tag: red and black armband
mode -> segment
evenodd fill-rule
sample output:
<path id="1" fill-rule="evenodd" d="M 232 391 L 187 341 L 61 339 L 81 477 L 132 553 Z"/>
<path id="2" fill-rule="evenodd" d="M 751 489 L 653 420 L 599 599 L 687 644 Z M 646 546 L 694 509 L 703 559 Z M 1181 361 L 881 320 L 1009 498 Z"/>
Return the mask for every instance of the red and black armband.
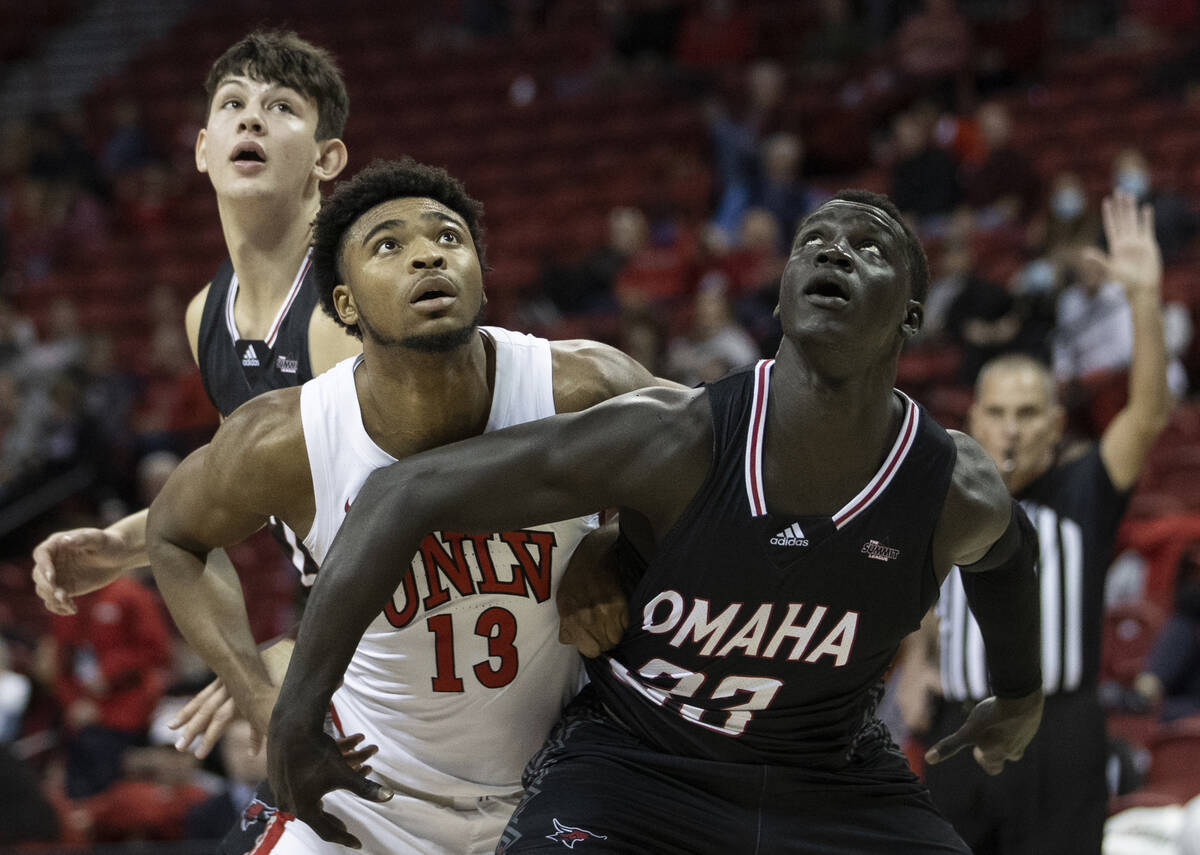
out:
<path id="1" fill-rule="evenodd" d="M 979 561 L 961 567 L 961 576 L 968 603 L 983 637 L 992 690 L 996 696 L 1012 698 L 1026 696 L 1042 686 L 1040 592 L 1036 568 L 1040 548 L 1037 532 L 1020 505 L 1014 499 L 1010 523 L 1002 535 Z"/>

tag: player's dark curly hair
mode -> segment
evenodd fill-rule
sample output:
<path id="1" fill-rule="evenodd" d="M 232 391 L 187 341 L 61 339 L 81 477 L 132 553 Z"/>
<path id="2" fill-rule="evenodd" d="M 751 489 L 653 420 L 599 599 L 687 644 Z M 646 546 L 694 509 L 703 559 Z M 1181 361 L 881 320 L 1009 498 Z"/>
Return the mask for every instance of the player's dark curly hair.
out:
<path id="1" fill-rule="evenodd" d="M 212 65 L 205 81 L 205 92 L 207 97 L 206 116 L 211 111 L 214 94 L 224 80 L 232 76 L 244 75 L 256 81 L 286 86 L 302 94 L 317 106 L 318 122 L 315 133 L 316 140 L 340 138 L 344 131 L 349 109 L 348 96 L 341 73 L 332 55 L 289 31 L 258 30 L 249 34 L 226 50 Z"/>
<path id="2" fill-rule="evenodd" d="M 924 302 L 929 286 L 929 271 L 927 257 L 919 238 L 896 206 L 887 196 L 863 189 L 843 189 L 836 192 L 829 201 L 844 200 L 872 206 L 880 209 L 898 224 L 902 230 L 905 241 L 904 249 L 910 281 L 911 298 L 919 302 Z M 814 210 L 800 225 L 799 231 L 816 212 Z"/>
<path id="3" fill-rule="evenodd" d="M 462 218 L 473 240 L 481 269 L 486 270 L 486 237 L 482 222 L 484 205 L 469 195 L 462 183 L 440 168 L 419 163 L 409 156 L 398 160 L 376 160 L 347 181 L 341 182 L 322 206 L 314 222 L 312 249 L 313 275 L 323 310 L 360 340 L 363 336 L 357 325 L 346 325 L 337 314 L 334 304 L 333 289 L 344 280 L 341 267 L 346 233 L 365 212 L 386 201 L 405 198 L 428 198 L 440 203 Z"/>

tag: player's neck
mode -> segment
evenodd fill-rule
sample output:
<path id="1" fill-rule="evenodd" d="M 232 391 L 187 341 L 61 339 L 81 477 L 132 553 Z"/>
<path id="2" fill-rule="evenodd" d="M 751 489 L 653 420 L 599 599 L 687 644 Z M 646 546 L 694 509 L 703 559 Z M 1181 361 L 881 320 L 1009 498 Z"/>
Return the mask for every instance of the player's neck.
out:
<path id="1" fill-rule="evenodd" d="M 895 404 L 893 390 L 895 379 L 894 359 L 846 373 L 830 370 L 800 352 L 786 341 L 778 352 L 771 380 L 768 430 L 790 446 L 813 447 L 830 451 L 845 448 L 849 454 L 866 452 L 870 456 L 874 447 L 884 445 L 890 430 Z"/>
<path id="2" fill-rule="evenodd" d="M 364 340 L 364 359 L 356 374 L 356 385 L 365 428 L 376 444 L 396 457 L 403 457 L 416 452 L 480 434 L 486 426 L 490 412 L 494 377 L 494 359 L 490 343 L 485 345 L 484 337 L 477 331 L 468 344 L 450 353 L 422 353 L 396 346 L 380 346 Z"/>
<path id="3" fill-rule="evenodd" d="M 315 196 L 310 200 L 291 199 L 289 204 L 272 204 L 273 200 L 217 200 L 227 249 L 239 282 L 238 304 L 248 310 L 273 312 L 290 289 L 311 241 L 311 223 L 319 204 L 319 197 Z"/>

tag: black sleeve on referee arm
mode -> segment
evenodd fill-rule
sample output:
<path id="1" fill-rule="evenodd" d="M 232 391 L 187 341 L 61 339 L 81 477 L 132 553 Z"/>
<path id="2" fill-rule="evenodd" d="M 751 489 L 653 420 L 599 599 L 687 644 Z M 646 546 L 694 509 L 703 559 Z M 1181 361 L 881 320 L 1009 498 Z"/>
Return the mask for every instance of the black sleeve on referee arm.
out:
<path id="1" fill-rule="evenodd" d="M 1039 543 L 1036 531 L 1021 506 L 1014 499 L 1010 524 L 980 561 L 962 567 L 961 578 L 969 606 L 981 630 L 993 692 L 997 697 L 1014 698 L 1026 696 L 1042 685 L 1041 648 L 1040 588 L 1035 567 L 1039 552 Z"/>

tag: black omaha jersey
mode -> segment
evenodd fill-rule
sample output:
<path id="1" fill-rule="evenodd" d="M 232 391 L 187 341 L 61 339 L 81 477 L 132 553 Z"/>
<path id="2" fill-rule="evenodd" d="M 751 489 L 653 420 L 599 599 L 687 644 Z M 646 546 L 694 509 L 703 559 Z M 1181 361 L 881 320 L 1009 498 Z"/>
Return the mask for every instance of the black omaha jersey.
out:
<path id="1" fill-rule="evenodd" d="M 197 357 L 205 390 L 213 404 L 224 417 L 251 398 L 270 390 L 300 385 L 313 377 L 309 354 L 309 323 L 319 297 L 310 276 L 311 260 L 307 255 L 264 340 L 243 339 L 237 329 L 234 313 L 238 282 L 230 260 L 226 258 L 212 279 L 203 310 L 199 333 Z"/>
<path id="2" fill-rule="evenodd" d="M 714 422 L 713 464 L 703 485 L 661 543 L 630 597 L 631 625 L 611 654 L 588 663 L 591 678 L 607 708 L 651 746 L 670 753 L 719 761 L 837 767 L 847 763 L 861 739 L 884 735 L 874 713 L 885 674 L 903 637 L 916 629 L 939 590 L 930 547 L 957 459 L 953 439 L 902 392 L 905 413 L 898 436 L 875 476 L 834 516 L 782 517 L 767 511 L 763 488 L 762 457 L 772 359 L 707 386 Z"/>
<path id="3" fill-rule="evenodd" d="M 310 253 L 305 258 L 287 295 L 277 313 L 265 340 L 243 339 L 237 329 L 234 312 L 238 283 L 230 258 L 225 259 L 212 279 L 203 309 L 198 338 L 197 357 L 205 392 L 224 418 L 243 403 L 267 391 L 299 385 L 313 378 L 309 352 L 309 325 L 318 297 L 312 278 Z M 317 567 L 294 532 L 272 518 L 271 530 L 308 586 L 314 581 Z"/>
<path id="4" fill-rule="evenodd" d="M 1053 466 L 1016 496 L 1037 529 L 1040 541 L 1038 569 L 1041 597 L 1043 686 L 1047 695 L 1095 686 L 1098 679 L 1104 586 L 1117 528 L 1128 502 L 1128 494 L 1116 491 L 1095 445 L 1087 453 L 1073 461 Z M 957 567 L 945 580 L 938 608 L 940 640 L 940 668 L 943 691 L 948 700 L 981 700 L 990 694 L 981 632 L 967 606 Z"/>

